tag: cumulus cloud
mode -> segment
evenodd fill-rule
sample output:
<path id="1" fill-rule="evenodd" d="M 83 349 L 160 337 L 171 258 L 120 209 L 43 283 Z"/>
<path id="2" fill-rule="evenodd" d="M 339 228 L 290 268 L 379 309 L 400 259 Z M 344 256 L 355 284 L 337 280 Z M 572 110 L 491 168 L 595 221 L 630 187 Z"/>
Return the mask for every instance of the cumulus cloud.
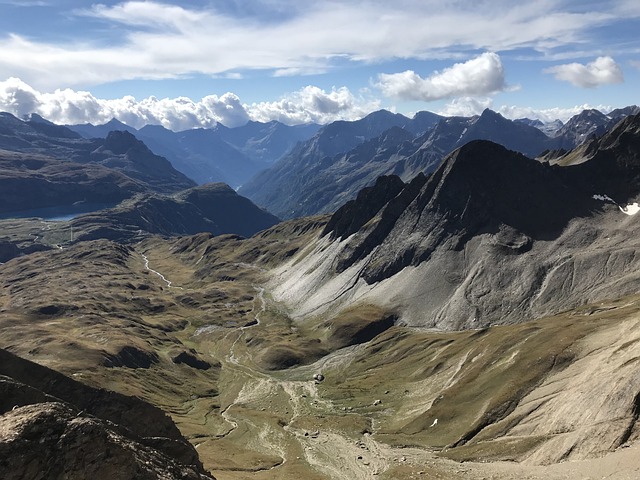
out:
<path id="1" fill-rule="evenodd" d="M 412 100 L 431 101 L 453 97 L 486 95 L 502 91 L 506 89 L 504 70 L 500 57 L 496 54 L 491 52 L 487 52 L 464 63 L 457 63 L 450 67 L 435 73 L 427 78 L 423 78 L 411 70 L 394 74 L 380 74 L 377 86 L 385 96 L 403 100 Z"/>
<path id="2" fill-rule="evenodd" d="M 328 92 L 314 86 L 308 86 L 277 101 L 256 103 L 249 105 L 243 104 L 238 96 L 228 92 L 221 96 L 209 95 L 198 101 L 185 97 L 159 99 L 153 96 L 138 101 L 131 96 L 108 100 L 97 98 L 88 92 L 69 89 L 59 89 L 51 93 L 42 93 L 16 77 L 0 83 L 0 111 L 6 111 L 22 118 L 31 113 L 36 113 L 57 124 L 77 124 L 84 123 L 103 124 L 114 118 L 137 129 L 151 123 L 176 131 L 202 127 L 213 127 L 219 122 L 228 127 L 240 126 L 251 120 L 267 122 L 275 119 L 285 124 L 326 123 L 339 119 L 354 120 L 380 108 L 378 101 L 355 95 L 345 87 L 335 88 Z"/>
<path id="3" fill-rule="evenodd" d="M 298 91 L 290 94 L 275 102 L 265 102 L 255 103 L 246 107 L 252 119 L 259 121 L 276 120 L 286 124 L 318 123 L 323 124 L 338 120 L 353 120 L 358 119 L 375 110 L 380 109 L 380 104 L 378 100 L 368 99 L 362 96 L 356 96 L 345 87 L 335 88 L 328 92 L 314 86 L 308 86 Z"/>
<path id="4" fill-rule="evenodd" d="M 602 56 L 587 64 L 574 63 L 559 65 L 545 69 L 544 72 L 553 74 L 556 79 L 568 82 L 576 86 L 584 88 L 593 88 L 604 85 L 622 83 L 624 79 L 622 70 L 618 64 L 609 56 Z"/>

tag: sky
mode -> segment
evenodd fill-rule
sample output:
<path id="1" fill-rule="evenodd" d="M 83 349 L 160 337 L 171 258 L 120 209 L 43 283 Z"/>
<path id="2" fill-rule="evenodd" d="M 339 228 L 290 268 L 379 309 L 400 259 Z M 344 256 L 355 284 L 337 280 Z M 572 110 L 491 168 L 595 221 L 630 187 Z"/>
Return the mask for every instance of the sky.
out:
<path id="1" fill-rule="evenodd" d="M 392 2 L 380 0 L 222 0 L 150 1 L 0 0 L 0 108 L 22 118 L 33 112 L 59 124 L 104 123 L 114 118 L 137 128 L 147 124 L 160 124 L 175 131 L 216 125 L 239 126 L 250 120 L 266 122 L 274 119 L 290 125 L 357 119 L 382 108 L 410 116 L 423 109 L 445 115 L 474 115 L 489 107 L 509 118 L 533 118 L 564 121 L 587 107 L 607 111 L 636 103 L 640 84 L 640 3 L 636 0 L 396 0 Z"/>

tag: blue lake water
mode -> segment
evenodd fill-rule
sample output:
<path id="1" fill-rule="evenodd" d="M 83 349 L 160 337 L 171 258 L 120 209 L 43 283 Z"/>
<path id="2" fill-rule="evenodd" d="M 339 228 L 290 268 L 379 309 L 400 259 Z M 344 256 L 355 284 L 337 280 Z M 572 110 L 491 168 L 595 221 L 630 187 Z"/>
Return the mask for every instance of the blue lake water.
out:
<path id="1" fill-rule="evenodd" d="M 108 208 L 115 206 L 115 204 L 106 204 L 82 203 L 76 205 L 49 207 L 5 213 L 0 213 L 0 219 L 39 218 L 50 221 L 68 221 L 80 215 Z"/>

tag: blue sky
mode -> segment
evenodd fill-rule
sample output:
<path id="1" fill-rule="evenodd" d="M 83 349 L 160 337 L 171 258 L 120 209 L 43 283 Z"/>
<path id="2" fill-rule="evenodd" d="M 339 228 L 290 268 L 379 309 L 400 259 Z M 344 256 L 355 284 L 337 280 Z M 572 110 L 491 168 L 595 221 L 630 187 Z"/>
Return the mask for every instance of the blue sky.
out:
<path id="1" fill-rule="evenodd" d="M 231 127 L 250 120 L 279 120 L 289 124 L 359 118 L 374 110 L 385 108 L 409 115 L 422 109 L 450 115 L 472 115 L 490 107 L 510 118 L 527 117 L 564 120 L 587 106 L 606 110 L 636 103 L 640 80 L 640 3 L 636 0 L 585 1 L 511 0 L 397 0 L 392 3 L 380 0 L 329 1 L 269 0 L 107 1 L 96 3 L 74 0 L 0 0 L 0 109 L 22 116 L 34 111 L 58 123 L 103 123 L 114 116 L 136 127 L 155 122 L 176 130 L 222 123 Z"/>

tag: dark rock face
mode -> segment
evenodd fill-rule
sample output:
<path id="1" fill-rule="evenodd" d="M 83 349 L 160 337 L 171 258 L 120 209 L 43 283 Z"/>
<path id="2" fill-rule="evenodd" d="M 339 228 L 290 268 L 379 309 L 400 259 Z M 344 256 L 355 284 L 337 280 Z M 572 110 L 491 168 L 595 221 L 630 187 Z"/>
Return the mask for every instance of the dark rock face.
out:
<path id="1" fill-rule="evenodd" d="M 396 176 L 380 176 L 373 187 L 368 187 L 361 190 L 356 199 L 348 202 L 336 212 L 326 226 L 322 234 L 330 234 L 332 238 L 339 238 L 344 239 L 357 232 L 387 203 L 399 194 L 406 185 Z"/>
<path id="2" fill-rule="evenodd" d="M 502 234 L 505 238 L 500 243 L 511 251 L 526 250 L 533 239 L 553 238 L 575 217 L 586 216 L 600 204 L 569 183 L 547 165 L 536 162 L 491 142 L 473 141 L 452 153 L 430 177 L 418 177 L 368 219 L 362 219 L 358 222 L 363 225 L 343 251 L 336 263 L 338 273 L 378 248 L 362 272 L 362 277 L 370 284 L 392 276 L 408 265 L 416 265 L 428 259 L 437 247 L 447 244 L 454 250 L 460 250 L 469 239 L 480 233 Z M 324 233 L 340 237 L 342 230 L 338 229 L 345 211 L 356 211 L 366 201 L 367 195 L 375 195 L 376 190 L 372 189 L 352 204 L 338 211 L 330 221 Z M 381 202 L 387 198 L 381 188 L 377 195 Z"/>
<path id="3" fill-rule="evenodd" d="M 627 116 L 600 138 L 595 138 L 557 160 L 558 164 L 563 164 L 563 159 L 572 157 L 581 159 L 579 164 L 567 166 L 560 171 L 567 180 L 576 183 L 588 194 L 607 195 L 619 204 L 623 204 L 634 197 L 640 189 L 640 114 Z"/>
<path id="4" fill-rule="evenodd" d="M 4 350 L 0 350 L 0 474 L 3 479 L 17 479 L 146 478 L 212 479 L 205 473 L 194 448 L 186 441 L 170 418 L 159 409 L 138 399 L 87 386 L 49 369 L 20 358 Z"/>

